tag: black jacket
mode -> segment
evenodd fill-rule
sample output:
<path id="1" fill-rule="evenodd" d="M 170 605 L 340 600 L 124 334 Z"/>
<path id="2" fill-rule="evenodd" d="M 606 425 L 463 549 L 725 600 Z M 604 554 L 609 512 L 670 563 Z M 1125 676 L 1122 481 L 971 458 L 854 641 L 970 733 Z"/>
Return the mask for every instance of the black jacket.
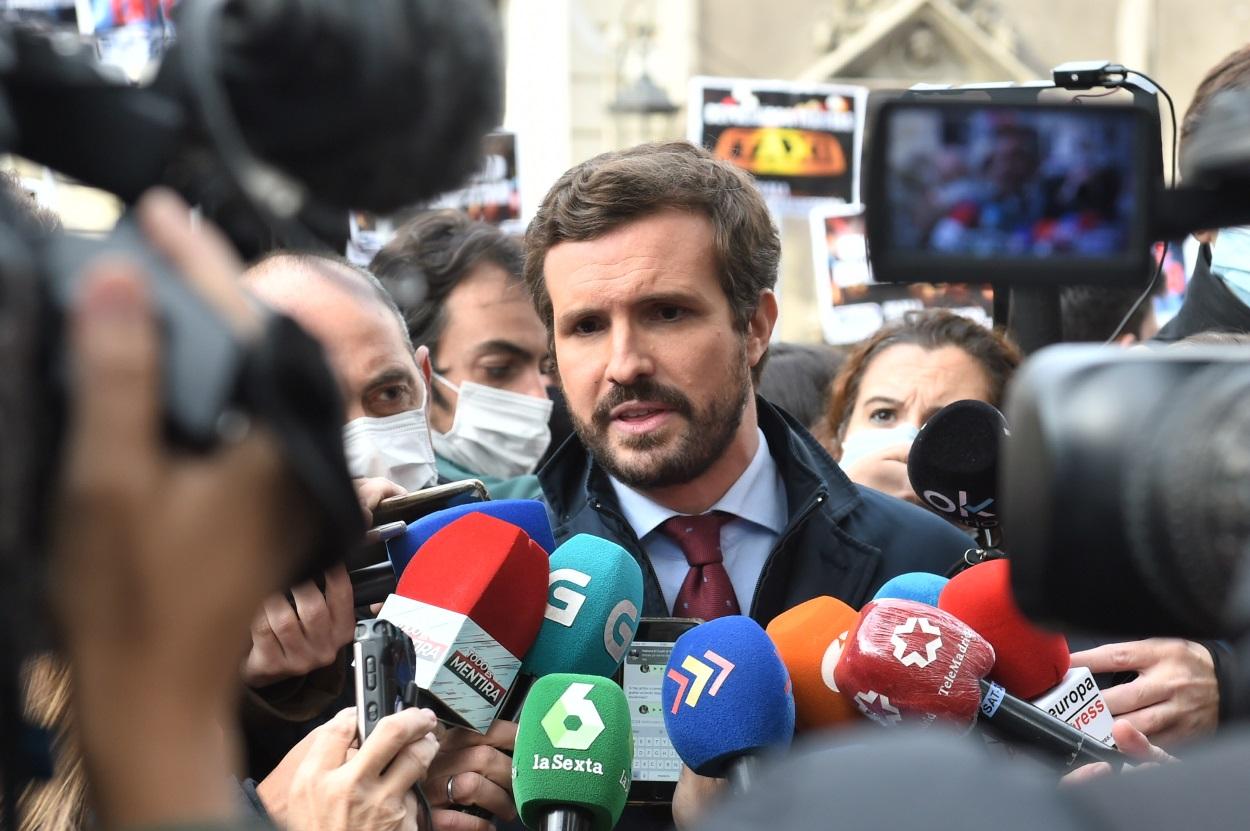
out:
<path id="1" fill-rule="evenodd" d="M 1206 331 L 1250 333 L 1250 309 L 1227 286 L 1222 280 L 1210 271 L 1211 253 L 1210 246 L 1204 244 L 1200 248 L 1200 253 L 1187 289 L 1183 304 L 1175 316 L 1158 332 L 1153 340 L 1164 343 L 1179 341 L 1191 335 Z"/>
<path id="2" fill-rule="evenodd" d="M 764 566 L 748 613 L 762 624 L 805 600 L 824 595 L 834 596 L 859 609 L 887 579 L 908 571 L 944 572 L 972 546 L 970 538 L 937 516 L 915 506 L 851 482 L 812 436 L 791 416 L 756 397 L 759 423 L 786 487 L 789 521 Z M 623 516 L 604 470 L 592 461 L 576 437 L 567 441 L 538 474 L 552 520 L 557 543 L 582 532 L 613 540 L 631 552 L 644 571 L 644 616 L 669 616 L 657 577 L 635 534 Z"/>

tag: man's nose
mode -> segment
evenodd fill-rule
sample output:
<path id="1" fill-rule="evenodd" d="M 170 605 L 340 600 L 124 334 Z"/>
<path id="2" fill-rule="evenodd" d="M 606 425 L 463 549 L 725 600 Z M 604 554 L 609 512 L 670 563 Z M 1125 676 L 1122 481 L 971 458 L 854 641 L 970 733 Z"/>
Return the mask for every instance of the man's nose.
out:
<path id="1" fill-rule="evenodd" d="M 626 386 L 633 383 L 639 379 L 654 374 L 655 369 L 651 344 L 629 325 L 614 327 L 611 339 L 611 353 L 605 373 L 606 380 L 617 385 Z"/>

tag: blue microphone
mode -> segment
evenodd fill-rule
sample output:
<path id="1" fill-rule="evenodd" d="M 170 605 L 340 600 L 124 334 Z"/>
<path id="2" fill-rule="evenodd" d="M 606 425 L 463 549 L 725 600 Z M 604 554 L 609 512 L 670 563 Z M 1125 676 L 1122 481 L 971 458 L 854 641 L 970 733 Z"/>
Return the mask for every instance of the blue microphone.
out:
<path id="1" fill-rule="evenodd" d="M 427 515 L 409 524 L 405 533 L 386 542 L 387 553 L 395 574 L 401 576 L 414 555 L 433 535 L 461 517 L 474 513 L 482 513 L 517 526 L 527 533 L 532 540 L 550 554 L 556 547 L 552 530 L 545 506 L 541 501 L 525 499 L 480 501 L 447 508 Z"/>
<path id="2" fill-rule="evenodd" d="M 942 590 L 948 582 L 948 578 L 927 572 L 908 572 L 893 577 L 880 587 L 872 599 L 878 601 L 885 599 L 898 599 L 915 601 L 936 607 Z"/>
<path id="3" fill-rule="evenodd" d="M 790 677 L 771 639 L 754 620 L 741 615 L 722 617 L 697 626 L 679 637 L 667 663 L 662 691 L 665 724 L 671 742 L 683 762 L 699 776 L 729 777 L 739 791 L 749 786 L 755 757 L 771 749 L 788 747 L 794 737 L 795 709 Z"/>

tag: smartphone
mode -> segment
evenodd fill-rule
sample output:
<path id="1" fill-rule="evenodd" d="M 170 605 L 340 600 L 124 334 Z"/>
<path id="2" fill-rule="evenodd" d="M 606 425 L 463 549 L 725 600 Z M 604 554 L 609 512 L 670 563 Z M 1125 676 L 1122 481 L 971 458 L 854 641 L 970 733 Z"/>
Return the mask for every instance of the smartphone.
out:
<path id="1" fill-rule="evenodd" d="M 617 677 L 629 704 L 634 743 L 632 782 L 628 797 L 629 804 L 638 805 L 671 804 L 682 766 L 681 760 L 669 741 L 662 711 L 662 688 L 666 666 L 675 641 L 681 634 L 698 625 L 702 621 L 688 618 L 642 618 L 633 642 L 627 651 Z"/>
<path id="2" fill-rule="evenodd" d="M 398 522 L 406 525 L 422 517 L 443 509 L 469 503 L 489 501 L 490 496 L 484 484 L 475 478 L 437 485 L 410 493 L 382 500 L 373 511 L 373 532 Z M 353 570 L 388 561 L 385 540 L 396 533 L 392 532 L 388 534 L 379 533 L 367 535 L 364 542 L 353 550 L 346 559 L 348 568 Z"/>

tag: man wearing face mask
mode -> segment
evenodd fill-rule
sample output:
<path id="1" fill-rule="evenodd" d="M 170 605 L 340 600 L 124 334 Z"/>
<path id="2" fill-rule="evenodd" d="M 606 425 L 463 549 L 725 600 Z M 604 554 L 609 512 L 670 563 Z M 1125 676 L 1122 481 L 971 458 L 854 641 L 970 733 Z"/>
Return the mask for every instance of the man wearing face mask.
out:
<path id="1" fill-rule="evenodd" d="M 553 404 L 547 393 L 546 365 L 548 348 L 545 330 L 529 301 L 521 279 L 522 254 L 518 244 L 494 226 L 472 220 L 458 211 L 444 210 L 421 214 L 399 229 L 395 238 L 377 254 L 370 267 L 404 310 L 411 342 L 428 348 L 433 367 L 430 414 L 433 444 L 441 477 L 450 480 L 480 478 L 495 498 L 539 498 L 541 488 L 532 474 L 551 441 L 550 420 Z"/>
<path id="2" fill-rule="evenodd" d="M 1250 226 L 1195 233 L 1201 245 L 1181 310 L 1159 331 L 1154 340 L 1165 343 L 1174 342 L 1204 331 L 1250 332 Z M 1212 98 L 1224 91 L 1250 89 L 1250 44 L 1228 55 L 1208 73 L 1198 87 L 1182 121 L 1179 139 L 1180 165 L 1183 176 L 1189 172 L 1191 162 L 1186 153 L 1188 142 L 1205 117 Z"/>
<path id="3" fill-rule="evenodd" d="M 431 397 L 428 393 L 432 371 L 428 351 L 424 346 L 413 347 L 396 303 L 370 272 L 333 257 L 284 252 L 270 255 L 250 268 L 242 279 L 260 299 L 291 317 L 321 342 L 342 389 L 348 421 L 343 430 L 348 461 L 364 510 L 371 511 L 382 498 L 435 484 L 439 478 L 428 419 Z M 461 807 L 479 807 L 502 819 L 512 816 L 509 752 L 515 737 L 515 723 L 497 722 L 485 736 L 465 729 L 448 730 L 440 739 L 440 750 L 430 768 L 431 781 L 454 780 L 455 803 Z M 452 809 L 440 792 L 431 793 L 435 830 L 487 827 L 487 821 Z M 300 613 L 297 628 L 309 629 L 309 622 Z M 290 607 L 285 598 L 276 597 L 272 605 Z M 350 618 L 351 587 L 346 592 L 347 613 Z M 348 629 L 341 646 L 351 641 L 354 629 Z M 344 661 L 331 659 L 331 668 L 343 667 Z"/>

